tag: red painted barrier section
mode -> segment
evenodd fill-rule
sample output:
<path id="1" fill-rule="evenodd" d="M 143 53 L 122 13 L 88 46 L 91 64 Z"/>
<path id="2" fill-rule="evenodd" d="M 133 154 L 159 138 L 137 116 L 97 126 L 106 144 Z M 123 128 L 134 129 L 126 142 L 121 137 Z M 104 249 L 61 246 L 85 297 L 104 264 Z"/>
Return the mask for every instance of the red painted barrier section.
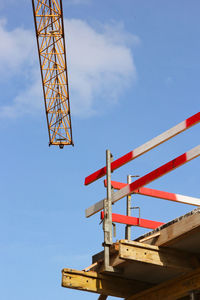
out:
<path id="1" fill-rule="evenodd" d="M 164 225 L 165 223 L 155 221 L 144 219 L 128 216 L 117 214 L 113 213 L 112 216 L 112 221 L 118 223 L 135 226 L 137 226 L 150 229 L 155 229 L 160 226 Z M 102 221 L 104 218 L 104 211 L 101 211 L 101 215 L 100 216 Z"/>
<path id="2" fill-rule="evenodd" d="M 135 194 L 138 194 L 152 197 L 156 198 L 169 200 L 172 201 L 178 201 L 178 200 L 175 193 L 172 193 L 164 191 L 157 190 L 149 188 L 142 187 L 134 191 Z M 123 188 L 129 184 L 127 184 L 115 181 L 111 181 L 111 184 L 113 188 L 119 190 Z M 104 182 L 104 186 L 107 187 L 107 181 L 105 178 Z"/>
<path id="3" fill-rule="evenodd" d="M 162 141 L 159 140 L 156 144 L 154 144 L 145 150 L 140 152 L 140 150 L 138 154 L 138 149 L 142 147 L 148 143 L 146 143 L 138 148 L 130 152 L 119 158 L 111 163 L 111 170 L 113 171 L 127 163 L 136 158 L 166 141 L 178 134 L 195 125 L 200 122 L 200 112 L 198 112 L 198 113 L 190 117 L 176 126 L 174 127 L 178 127 L 176 134 L 174 136 L 173 128 L 170 129 L 172 129 L 171 133 L 169 129 L 168 134 L 168 136 L 162 139 Z M 87 185 L 106 175 L 106 167 L 104 167 L 91 174 L 85 178 L 85 185 Z M 177 126 L 181 125 L 181 129 Z M 151 145 L 152 140 L 149 142 Z"/>

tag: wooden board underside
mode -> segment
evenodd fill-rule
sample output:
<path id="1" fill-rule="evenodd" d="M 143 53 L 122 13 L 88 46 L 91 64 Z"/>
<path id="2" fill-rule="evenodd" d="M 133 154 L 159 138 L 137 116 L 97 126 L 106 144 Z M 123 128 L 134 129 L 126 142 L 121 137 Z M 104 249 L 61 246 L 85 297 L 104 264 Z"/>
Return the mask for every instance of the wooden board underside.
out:
<path id="1" fill-rule="evenodd" d="M 188 296 L 190 289 L 196 288 L 200 289 L 200 245 L 199 241 L 200 237 L 200 207 L 191 212 L 174 220 L 147 234 L 139 238 L 135 241 L 122 240 L 112 245 L 110 249 L 110 262 L 116 271 L 109 274 L 103 270 L 103 265 L 104 253 L 102 252 L 93 257 L 93 263 L 96 261 L 90 272 L 77 271 L 73 270 L 75 274 L 70 273 L 70 269 L 64 269 L 62 284 L 64 287 L 93 292 L 102 295 L 107 295 L 125 298 L 129 300 L 173 300 Z M 183 254 L 182 261 L 180 256 L 172 256 L 177 251 Z M 182 253 L 186 248 L 189 253 Z M 137 246 L 143 248 L 141 251 L 137 249 Z M 151 288 L 147 285 L 154 286 Z M 182 285 L 185 287 L 181 290 Z"/>
<path id="2" fill-rule="evenodd" d="M 197 208 L 191 212 L 174 220 L 147 234 L 137 239 L 138 242 L 142 242 L 151 245 L 155 245 L 165 247 L 170 247 L 170 248 L 188 252 L 196 255 L 200 255 L 200 208 Z M 142 279 L 146 281 L 151 280 L 148 282 L 155 283 L 159 283 L 179 275 L 182 273 L 177 270 L 166 268 L 160 268 L 152 264 L 143 264 L 137 261 L 133 261 L 129 260 L 120 264 L 118 267 L 124 274 L 126 277 L 140 280 Z M 103 251 L 93 256 L 93 262 L 99 261 L 99 267 L 98 264 L 95 268 L 96 270 L 100 270 L 103 263 Z M 198 266 L 198 262 L 196 260 L 196 267 Z"/>
<path id="3" fill-rule="evenodd" d="M 157 284 L 169 279 L 173 278 L 196 267 L 200 265 L 198 256 L 192 254 L 163 247 L 159 247 L 137 242 L 125 240 L 121 240 L 113 245 L 110 250 L 110 262 L 111 266 L 115 268 L 119 272 L 126 278 L 141 280 L 154 284 Z M 93 258 L 93 262 L 98 261 L 93 270 L 97 272 L 104 272 L 103 267 L 104 251 L 92 257 Z"/>
<path id="4" fill-rule="evenodd" d="M 200 288 L 200 268 L 197 269 L 197 270 L 190 272 L 175 279 L 165 282 L 150 289 L 127 298 L 127 300 L 176 300 L 189 295 L 191 291 L 199 290 Z"/>

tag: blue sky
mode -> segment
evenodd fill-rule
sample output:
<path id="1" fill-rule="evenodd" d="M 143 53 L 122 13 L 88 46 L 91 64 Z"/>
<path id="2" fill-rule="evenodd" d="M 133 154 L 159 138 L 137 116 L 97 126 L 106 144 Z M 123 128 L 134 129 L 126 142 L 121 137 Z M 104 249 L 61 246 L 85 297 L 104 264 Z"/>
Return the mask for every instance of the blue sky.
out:
<path id="1" fill-rule="evenodd" d="M 126 153 L 199 111 L 200 35 L 199 1 L 176 0 L 172 1 L 111 0 L 107 1 L 77 0 L 63 1 L 68 64 L 74 147 L 66 147 L 62 150 L 53 146 L 49 148 L 35 36 L 34 31 L 31 1 L 23 0 L 0 0 L 0 81 L 1 95 L 0 99 L 1 179 L 0 224 L 1 228 L 0 249 L 0 288 L 1 298 L 5 300 L 18 299 L 40 300 L 88 299 L 97 299 L 97 295 L 61 288 L 61 271 L 65 266 L 80 270 L 91 264 L 92 255 L 102 250 L 103 234 L 98 215 L 85 220 L 84 209 L 105 197 L 105 191 L 101 180 L 87 187 L 83 186 L 84 178 L 105 163 L 105 150 L 109 148 L 116 158 Z M 199 124 L 193 128 L 116 171 L 112 176 L 113 180 L 125 181 L 128 173 L 142 175 L 198 145 Z M 199 158 L 193 161 L 149 185 L 150 187 L 195 197 L 199 197 Z M 194 207 L 134 195 L 133 204 L 141 207 L 141 214 L 143 218 L 166 222 L 191 210 Z M 125 213 L 125 198 L 113 207 L 114 212 Z M 147 231 L 139 228 L 132 228 L 132 239 Z M 124 227 L 117 225 L 117 239 L 124 238 Z"/>

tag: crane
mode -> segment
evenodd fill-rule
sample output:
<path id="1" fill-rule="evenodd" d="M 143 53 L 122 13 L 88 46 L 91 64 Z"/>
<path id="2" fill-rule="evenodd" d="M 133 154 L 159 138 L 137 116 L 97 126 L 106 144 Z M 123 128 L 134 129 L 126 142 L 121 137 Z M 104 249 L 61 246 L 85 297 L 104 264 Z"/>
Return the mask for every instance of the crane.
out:
<path id="1" fill-rule="evenodd" d="M 58 145 L 61 149 L 66 145 L 73 145 L 70 108 L 69 95 L 68 79 L 66 57 L 66 50 L 64 34 L 64 26 L 63 17 L 62 0 L 32 0 L 33 13 L 34 17 L 35 28 L 38 50 L 41 74 L 45 107 L 48 130 L 49 138 L 49 145 Z"/>

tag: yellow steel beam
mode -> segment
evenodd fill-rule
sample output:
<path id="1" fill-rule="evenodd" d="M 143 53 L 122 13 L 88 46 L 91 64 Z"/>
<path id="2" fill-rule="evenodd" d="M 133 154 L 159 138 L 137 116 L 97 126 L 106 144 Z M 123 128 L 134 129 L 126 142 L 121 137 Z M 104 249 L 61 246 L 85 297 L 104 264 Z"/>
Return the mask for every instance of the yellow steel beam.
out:
<path id="1" fill-rule="evenodd" d="M 140 291 L 150 287 L 150 284 L 143 282 L 135 280 L 129 279 L 125 279 L 125 278 L 110 274 L 100 274 L 96 272 L 90 271 L 88 272 L 69 269 L 63 269 L 62 274 L 62 286 L 68 288 L 96 293 L 104 295 L 119 297 L 123 298 L 128 297 Z"/>
<path id="2" fill-rule="evenodd" d="M 59 145 L 61 149 L 66 145 L 73 145 L 70 108 L 67 70 L 65 41 L 64 36 L 63 11 L 62 10 L 62 0 L 32 0 L 34 19 L 40 65 L 43 89 L 45 107 L 49 137 L 49 145 Z"/>
<path id="3" fill-rule="evenodd" d="M 183 297 L 188 296 L 191 291 L 194 291 L 200 289 L 200 268 L 199 268 L 194 271 L 188 273 L 177 278 L 163 283 L 145 291 L 132 296 L 127 298 L 127 300 L 176 300 Z"/>

